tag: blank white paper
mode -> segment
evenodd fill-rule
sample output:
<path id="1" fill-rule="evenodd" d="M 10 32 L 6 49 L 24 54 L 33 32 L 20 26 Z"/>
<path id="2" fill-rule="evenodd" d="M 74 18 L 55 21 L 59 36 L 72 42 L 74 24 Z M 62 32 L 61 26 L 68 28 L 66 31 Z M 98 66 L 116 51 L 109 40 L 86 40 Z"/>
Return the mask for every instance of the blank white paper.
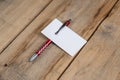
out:
<path id="1" fill-rule="evenodd" d="M 60 25 L 64 24 L 57 19 L 54 19 L 46 28 L 41 31 L 42 35 L 43 34 L 52 41 L 58 46 L 70 55 L 73 56 L 85 45 L 87 41 L 81 37 L 73 31 L 68 27 L 66 26 L 62 29 L 61 30 L 56 36 L 55 32 L 62 26 Z"/>

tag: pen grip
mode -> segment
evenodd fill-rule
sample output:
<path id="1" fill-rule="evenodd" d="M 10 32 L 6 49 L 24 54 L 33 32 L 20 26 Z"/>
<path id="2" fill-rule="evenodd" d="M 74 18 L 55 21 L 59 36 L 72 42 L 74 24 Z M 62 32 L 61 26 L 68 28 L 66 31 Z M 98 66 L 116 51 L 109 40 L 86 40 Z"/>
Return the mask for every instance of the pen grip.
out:
<path id="1" fill-rule="evenodd" d="M 52 42 L 49 38 L 45 43 L 36 53 L 38 56 L 49 46 Z"/>

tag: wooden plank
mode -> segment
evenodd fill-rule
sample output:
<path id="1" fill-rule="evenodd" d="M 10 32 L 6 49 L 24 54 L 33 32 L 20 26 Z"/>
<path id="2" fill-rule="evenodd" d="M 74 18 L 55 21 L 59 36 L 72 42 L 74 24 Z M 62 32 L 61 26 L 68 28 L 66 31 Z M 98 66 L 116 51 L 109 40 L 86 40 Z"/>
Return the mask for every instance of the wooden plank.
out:
<path id="1" fill-rule="evenodd" d="M 49 46 L 45 52 L 35 61 L 30 63 L 28 60 L 33 54 L 41 45 L 38 45 L 46 41 L 46 39 L 40 32 L 46 25 L 56 17 L 62 21 L 64 21 L 70 18 L 74 21 L 72 22 L 71 26 L 71 30 L 72 29 L 87 40 L 91 35 L 97 27 L 100 22 L 105 18 L 107 14 L 115 3 L 116 3 L 117 0 L 73 0 L 75 1 L 69 0 L 55 0 L 35 19 L 13 42 L 2 52 L 2 53 L 0 56 L 0 71 L 1 79 L 10 80 L 55 80 L 57 79 L 68 65 L 69 63 L 73 58 L 68 55 L 63 51 L 56 46 L 54 44 Z M 7 67 L 6 65 L 7 63 Z"/>
<path id="2" fill-rule="evenodd" d="M 120 10 L 120 0 L 117 5 L 116 5 L 111 13 L 100 26 L 93 36 L 82 51 L 79 54 L 71 64 L 67 70 L 65 72 L 60 79 L 61 80 L 120 80 L 120 26 L 120 14 L 119 16 Z"/>
<path id="3" fill-rule="evenodd" d="M 46 1 L 39 0 L 33 1 L 35 0 L 0 0 L 0 52 L 7 47 L 10 42 L 11 44 L 11 42 L 25 27 L 40 13 L 49 3 L 50 2 L 52 1 L 50 0 L 44 0 Z"/>

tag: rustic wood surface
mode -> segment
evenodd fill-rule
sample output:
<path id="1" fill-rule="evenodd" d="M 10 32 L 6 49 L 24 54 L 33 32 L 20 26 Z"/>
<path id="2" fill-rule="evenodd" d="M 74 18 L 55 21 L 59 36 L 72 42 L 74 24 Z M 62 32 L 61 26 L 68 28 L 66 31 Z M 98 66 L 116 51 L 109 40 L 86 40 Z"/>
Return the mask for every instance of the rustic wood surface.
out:
<path id="1" fill-rule="evenodd" d="M 120 1 L 116 0 L 43 0 L 0 0 L 0 56 L 0 80 L 59 80 L 57 79 L 64 80 L 116 80 L 120 80 L 120 56 L 119 52 L 120 42 L 119 37 L 120 39 L 120 30 L 119 26 L 120 22 L 119 16 L 120 10 Z M 39 32 L 48 25 L 54 18 L 57 18 L 63 22 L 68 19 L 72 19 L 72 24 L 71 22 L 70 28 L 87 40 L 88 42 L 78 54 L 74 57 L 70 56 L 52 43 L 35 61 L 31 62 L 28 61 L 29 59 L 34 53 L 34 52 L 48 39 Z"/>
<path id="2" fill-rule="evenodd" d="M 52 0 L 46 0 L 42 1 L 38 0 L 34 1 L 35 0 L 0 0 L 0 52 L 6 48 L 13 40 L 13 39 L 19 35 L 19 33 L 23 31 L 25 27 L 27 27 L 34 19 L 38 15 L 46 8 L 51 1 Z"/>
<path id="3" fill-rule="evenodd" d="M 119 28 L 120 22 L 120 14 L 119 16 L 120 10 L 120 0 L 116 6 L 115 6 L 113 10 L 108 16 L 102 23 L 99 27 L 98 29 L 92 37 L 84 48 L 75 59 L 71 64 L 67 70 L 64 73 L 60 79 L 61 80 L 120 80 L 120 26 Z"/>

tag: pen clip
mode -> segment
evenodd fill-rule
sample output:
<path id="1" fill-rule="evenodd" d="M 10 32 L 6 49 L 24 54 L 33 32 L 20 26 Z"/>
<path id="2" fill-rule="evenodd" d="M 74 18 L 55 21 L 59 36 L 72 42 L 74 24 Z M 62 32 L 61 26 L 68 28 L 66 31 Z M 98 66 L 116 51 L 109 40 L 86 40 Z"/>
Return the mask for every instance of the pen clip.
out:
<path id="1" fill-rule="evenodd" d="M 56 36 L 60 31 L 60 30 L 66 26 L 68 26 L 70 23 L 71 19 L 68 20 L 58 29 L 59 30 L 55 32 Z"/>

